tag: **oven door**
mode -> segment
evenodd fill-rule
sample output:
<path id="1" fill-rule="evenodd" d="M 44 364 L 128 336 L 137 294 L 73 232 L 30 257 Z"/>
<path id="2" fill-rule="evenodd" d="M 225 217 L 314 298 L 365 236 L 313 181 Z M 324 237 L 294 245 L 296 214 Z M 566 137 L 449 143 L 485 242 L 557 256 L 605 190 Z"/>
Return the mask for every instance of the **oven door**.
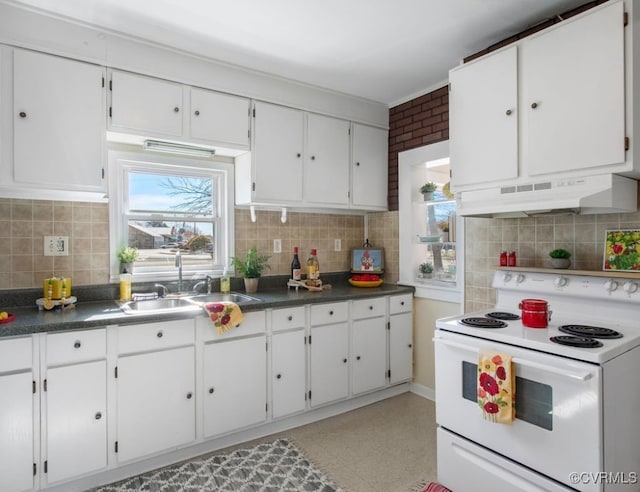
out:
<path id="1" fill-rule="evenodd" d="M 600 491 L 599 484 L 575 484 L 571 482 L 572 473 L 591 472 L 596 473 L 602 470 L 601 370 L 599 366 L 482 339 L 436 329 L 435 337 L 436 399 L 436 419 L 440 426 L 555 480 L 582 491 Z M 516 420 L 511 424 L 499 424 L 485 420 L 477 402 L 477 365 L 479 350 L 490 351 L 512 355 L 516 373 Z M 475 484 L 469 484 L 471 490 Z"/>

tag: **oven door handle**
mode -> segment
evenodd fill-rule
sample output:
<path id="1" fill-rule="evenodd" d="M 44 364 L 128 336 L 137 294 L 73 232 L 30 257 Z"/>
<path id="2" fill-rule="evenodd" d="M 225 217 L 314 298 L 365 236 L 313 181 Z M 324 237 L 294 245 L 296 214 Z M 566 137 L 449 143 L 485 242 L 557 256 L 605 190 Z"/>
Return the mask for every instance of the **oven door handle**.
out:
<path id="1" fill-rule="evenodd" d="M 580 381 L 589 381 L 594 375 L 590 372 L 577 373 L 523 359 L 516 357 L 512 358 L 512 362 L 519 365 L 540 370 L 557 375 Z M 471 352 L 477 355 L 479 352 L 478 348 L 471 346 L 439 338 L 434 338 L 433 341 L 449 346 Z"/>

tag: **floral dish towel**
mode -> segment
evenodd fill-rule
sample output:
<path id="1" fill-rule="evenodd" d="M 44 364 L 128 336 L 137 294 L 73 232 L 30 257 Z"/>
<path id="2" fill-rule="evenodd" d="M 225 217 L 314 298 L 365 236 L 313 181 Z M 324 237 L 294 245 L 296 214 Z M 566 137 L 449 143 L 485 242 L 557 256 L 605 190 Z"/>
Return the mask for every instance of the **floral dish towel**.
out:
<path id="1" fill-rule="evenodd" d="M 511 356 L 506 354 L 480 351 L 478 361 L 478 382 L 477 387 L 478 403 L 485 419 L 495 423 L 511 424 L 515 418 L 515 373 Z"/>
<path id="2" fill-rule="evenodd" d="M 243 315 L 238 305 L 232 302 L 216 302 L 204 304 L 204 308 L 207 312 L 216 329 L 218 334 L 221 335 L 233 328 L 238 326 L 243 320 Z"/>

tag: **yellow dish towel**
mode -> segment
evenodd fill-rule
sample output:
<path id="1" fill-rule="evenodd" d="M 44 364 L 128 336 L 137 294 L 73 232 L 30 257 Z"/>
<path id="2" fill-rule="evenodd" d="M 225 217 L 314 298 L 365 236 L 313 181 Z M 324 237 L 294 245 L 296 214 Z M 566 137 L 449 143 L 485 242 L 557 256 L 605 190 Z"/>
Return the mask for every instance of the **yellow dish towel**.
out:
<path id="1" fill-rule="evenodd" d="M 239 307 L 236 303 L 224 301 L 226 302 L 205 303 L 204 307 L 215 326 L 218 334 L 222 335 L 229 330 L 239 325 L 243 320 L 243 315 Z"/>
<path id="2" fill-rule="evenodd" d="M 506 354 L 480 351 L 478 361 L 478 374 L 477 387 L 478 403 L 485 419 L 495 423 L 511 424 L 515 418 L 515 372 L 511 356 Z"/>

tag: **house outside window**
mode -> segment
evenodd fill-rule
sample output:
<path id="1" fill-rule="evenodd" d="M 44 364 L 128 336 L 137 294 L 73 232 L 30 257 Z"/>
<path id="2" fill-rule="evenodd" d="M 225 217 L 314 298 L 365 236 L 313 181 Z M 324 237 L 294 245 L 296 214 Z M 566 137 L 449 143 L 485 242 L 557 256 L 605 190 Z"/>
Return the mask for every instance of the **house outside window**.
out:
<path id="1" fill-rule="evenodd" d="M 219 275 L 228 264 L 233 248 L 233 166 L 227 163 L 189 158 L 157 156 L 144 153 L 128 153 L 111 151 L 109 157 L 110 188 L 111 278 L 115 279 L 120 272 L 120 264 L 117 258 L 117 250 L 125 245 L 138 248 L 139 257 L 133 266 L 133 275 L 140 280 L 169 280 L 177 278 L 175 259 L 177 252 L 182 256 L 184 278 L 200 278 L 205 275 Z"/>

